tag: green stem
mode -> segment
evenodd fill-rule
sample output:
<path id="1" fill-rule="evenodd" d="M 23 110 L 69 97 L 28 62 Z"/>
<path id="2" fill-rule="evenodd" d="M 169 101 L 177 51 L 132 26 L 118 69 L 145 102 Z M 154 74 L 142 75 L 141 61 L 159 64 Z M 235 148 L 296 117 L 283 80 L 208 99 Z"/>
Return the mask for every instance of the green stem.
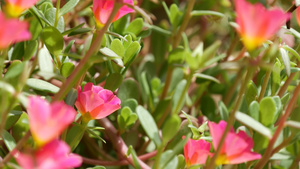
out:
<path id="1" fill-rule="evenodd" d="M 4 62 L 7 57 L 8 49 L 3 49 L 5 50 L 0 50 L 1 55 L 0 56 L 0 81 L 2 78 L 4 66 Z"/>
<path id="2" fill-rule="evenodd" d="M 60 0 L 57 0 L 56 3 L 56 12 L 54 26 L 56 29 L 59 19 L 60 15 L 59 17 L 60 4 Z"/>
<path id="3" fill-rule="evenodd" d="M 256 67 L 251 67 L 251 65 L 248 69 L 245 79 L 242 84 L 237 98 L 236 103 L 234 106 L 233 111 L 232 111 L 228 120 L 227 125 L 222 136 L 217 149 L 208 166 L 207 165 L 207 169 L 213 169 L 215 166 L 215 162 L 219 155 L 227 134 L 233 125 L 235 121 L 235 115 L 239 108 L 242 102 L 244 93 L 245 93 L 247 86 L 248 82 L 251 80 L 256 69 Z"/>
<path id="4" fill-rule="evenodd" d="M 237 87 L 241 80 L 243 76 L 243 74 L 245 70 L 243 67 L 242 69 L 240 69 L 236 76 L 235 80 L 233 84 L 230 88 L 226 94 L 224 98 L 224 104 L 228 106 L 228 105 L 230 102 L 234 93 L 235 92 Z"/>
<path id="5" fill-rule="evenodd" d="M 28 131 L 21 139 L 17 144 L 15 148 L 7 154 L 1 162 L 0 164 L 0 168 L 4 167 L 5 164 L 10 161 L 10 160 L 13 156 L 13 154 L 16 150 L 20 150 L 29 138 L 31 135 L 30 131 Z"/>
<path id="6" fill-rule="evenodd" d="M 122 4 L 118 3 L 115 3 L 113 10 L 107 22 L 102 29 L 98 30 L 96 34 L 95 40 L 92 44 L 90 48 L 82 59 L 69 77 L 62 86 L 59 91 L 54 97 L 51 101 L 55 101 L 62 100 L 65 96 L 72 88 L 74 85 L 82 76 L 88 69 L 90 66 L 89 59 L 100 47 L 102 39 L 104 35 L 104 34 L 108 28 L 114 17 L 117 13 L 120 8 L 121 8 Z"/>
<path id="7" fill-rule="evenodd" d="M 265 94 L 265 90 L 266 92 L 267 87 L 272 71 L 272 69 L 271 69 L 267 71 L 265 75 L 261 89 L 260 94 L 258 98 L 258 102 L 260 102 L 264 96 Z M 274 62 L 276 58 L 277 57 L 273 57 L 270 62 L 270 63 L 274 63 Z"/>
<path id="8" fill-rule="evenodd" d="M 264 154 L 257 164 L 254 167 L 254 169 L 259 169 L 263 168 L 268 161 L 271 156 L 273 151 L 273 147 L 278 137 L 285 126 L 285 121 L 287 120 L 291 113 L 297 100 L 300 93 L 300 83 L 299 83 L 293 93 L 293 96 L 290 101 L 288 105 L 286 111 L 285 109 L 285 114 L 281 117 L 277 128 L 272 138 L 269 142 L 268 146 L 265 151 Z"/>
<path id="9" fill-rule="evenodd" d="M 155 157 L 155 163 L 153 169 L 159 169 L 159 167 L 161 156 L 163 152 L 164 148 L 164 146 L 160 146 L 157 151 L 157 153 Z"/>
<path id="10" fill-rule="evenodd" d="M 187 84 L 186 84 L 184 89 L 180 96 L 179 100 L 173 112 L 172 113 L 172 114 L 176 114 L 181 110 L 179 110 L 182 104 L 182 102 L 183 102 L 188 89 L 191 83 L 192 79 L 193 76 L 195 71 L 193 70 L 191 70 L 191 71 L 187 78 Z"/>

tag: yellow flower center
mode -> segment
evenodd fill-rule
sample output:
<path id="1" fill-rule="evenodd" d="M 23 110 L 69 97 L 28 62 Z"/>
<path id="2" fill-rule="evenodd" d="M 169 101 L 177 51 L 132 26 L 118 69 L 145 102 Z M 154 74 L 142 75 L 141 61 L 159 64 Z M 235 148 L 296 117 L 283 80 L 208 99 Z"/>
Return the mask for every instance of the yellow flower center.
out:
<path id="1" fill-rule="evenodd" d="M 21 14 L 25 9 L 22 8 L 16 5 L 7 3 L 4 8 L 4 10 L 8 17 L 11 17 L 16 18 L 20 16 Z"/>
<path id="2" fill-rule="evenodd" d="M 228 164 L 229 163 L 229 159 L 228 161 L 226 154 L 220 154 L 217 158 L 215 163 L 217 166 L 223 164 Z"/>

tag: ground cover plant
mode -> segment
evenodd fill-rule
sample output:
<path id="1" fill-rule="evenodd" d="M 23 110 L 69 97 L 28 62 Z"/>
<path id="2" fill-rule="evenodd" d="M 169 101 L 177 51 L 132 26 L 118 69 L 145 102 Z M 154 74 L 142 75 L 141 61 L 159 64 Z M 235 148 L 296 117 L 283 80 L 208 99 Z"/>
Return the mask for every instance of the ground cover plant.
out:
<path id="1" fill-rule="evenodd" d="M 72 168 L 107 169 L 131 168 L 144 169 L 194 169 L 198 168 L 211 169 L 246 169 L 250 168 L 295 169 L 300 167 L 300 108 L 299 103 L 300 85 L 299 81 L 300 45 L 300 0 L 146 0 L 0 0 L 0 168 L 13 169 L 63 169 Z"/>

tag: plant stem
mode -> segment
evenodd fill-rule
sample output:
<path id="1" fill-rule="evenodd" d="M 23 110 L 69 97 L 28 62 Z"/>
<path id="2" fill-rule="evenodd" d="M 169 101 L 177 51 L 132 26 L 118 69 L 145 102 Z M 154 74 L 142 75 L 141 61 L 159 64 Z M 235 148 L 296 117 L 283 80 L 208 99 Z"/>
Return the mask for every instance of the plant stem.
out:
<path id="1" fill-rule="evenodd" d="M 105 128 L 105 134 L 108 136 L 114 147 L 120 157 L 126 159 L 126 161 L 133 166 L 135 165 L 131 156 L 127 156 L 128 147 L 127 146 L 120 135 L 119 136 L 118 131 L 113 125 L 107 118 L 102 118 L 104 119 L 99 119 L 98 121 L 101 126 Z M 152 169 L 140 159 L 139 158 L 137 159 L 139 164 L 142 168 L 143 169 Z"/>
<path id="2" fill-rule="evenodd" d="M 235 104 L 233 110 L 230 115 L 228 120 L 227 125 L 222 136 L 217 149 L 209 164 L 208 163 L 207 169 L 213 169 L 215 166 L 215 162 L 218 156 L 219 155 L 224 142 L 227 134 L 233 125 L 235 120 L 235 115 L 239 108 L 242 102 L 244 93 L 245 93 L 247 86 L 248 82 L 251 80 L 256 69 L 256 67 L 249 66 L 246 76 L 242 84 Z"/>
<path id="3" fill-rule="evenodd" d="M 57 0 L 56 3 L 56 12 L 54 26 L 56 29 L 59 19 L 60 15 L 59 17 L 60 4 L 60 0 Z"/>
<path id="4" fill-rule="evenodd" d="M 295 159 L 294 160 L 290 168 L 288 169 L 297 169 L 298 165 L 299 165 L 300 157 L 300 151 L 299 153 Z"/>
<path id="5" fill-rule="evenodd" d="M 283 96 L 286 91 L 288 87 L 292 81 L 297 72 L 292 72 L 294 73 L 291 73 L 289 77 L 287 79 L 284 84 L 280 89 L 278 92 L 278 94 L 277 94 L 280 98 L 283 97 Z"/>
<path id="6" fill-rule="evenodd" d="M 7 154 L 1 162 L 0 164 L 0 168 L 4 167 L 5 163 L 6 163 L 13 157 L 13 153 L 14 153 L 18 150 L 24 145 L 31 135 L 30 131 L 27 131 L 27 132 L 21 139 L 17 144 L 15 148 Z"/>
<path id="7" fill-rule="evenodd" d="M 131 164 L 126 160 L 116 161 L 104 161 L 91 159 L 84 157 L 83 158 L 83 163 L 94 165 L 112 166 L 122 166 Z M 151 158 L 155 156 L 156 156 L 157 152 L 156 151 L 152 151 L 154 152 L 151 152 L 137 157 L 141 160 L 146 160 Z"/>
<path id="8" fill-rule="evenodd" d="M 173 67 L 170 65 L 167 70 L 166 80 L 165 83 L 162 94 L 160 98 L 160 100 L 162 100 L 166 97 L 168 93 L 169 87 L 171 83 L 173 71 Z"/>
<path id="9" fill-rule="evenodd" d="M 158 148 L 157 153 L 155 157 L 155 161 L 153 169 L 159 169 L 160 167 L 159 166 L 162 153 L 163 153 L 164 147 L 163 145 L 162 145 Z"/>
<path id="10" fill-rule="evenodd" d="M 89 59 L 100 47 L 102 39 L 104 35 L 104 34 L 108 28 L 114 17 L 117 13 L 120 8 L 121 8 L 122 4 L 116 2 L 114 5 L 113 11 L 112 11 L 110 16 L 107 22 L 102 29 L 98 30 L 96 34 L 95 40 L 92 44 L 90 48 L 87 52 L 69 77 L 62 86 L 59 91 L 54 97 L 51 101 L 55 101 L 62 100 L 66 94 L 70 91 L 76 82 L 77 81 L 81 78 L 83 74 L 87 71 L 90 66 Z"/>
<path id="11" fill-rule="evenodd" d="M 281 118 L 279 122 L 278 126 L 272 138 L 269 142 L 268 146 L 262 157 L 259 161 L 254 167 L 254 169 L 260 169 L 264 167 L 264 166 L 267 162 L 271 156 L 272 155 L 273 147 L 277 139 L 285 125 L 285 122 L 290 115 L 293 109 L 294 105 L 297 101 L 300 91 L 300 83 L 299 83 L 296 88 L 294 92 L 294 94 L 290 101 L 284 114 Z"/>
<path id="12" fill-rule="evenodd" d="M 229 90 L 226 94 L 224 100 L 224 104 L 227 105 L 228 105 L 231 100 L 232 97 L 237 87 L 240 82 L 244 72 L 244 69 L 243 68 L 239 70 L 236 76 L 235 80 L 233 84 L 230 88 Z"/>

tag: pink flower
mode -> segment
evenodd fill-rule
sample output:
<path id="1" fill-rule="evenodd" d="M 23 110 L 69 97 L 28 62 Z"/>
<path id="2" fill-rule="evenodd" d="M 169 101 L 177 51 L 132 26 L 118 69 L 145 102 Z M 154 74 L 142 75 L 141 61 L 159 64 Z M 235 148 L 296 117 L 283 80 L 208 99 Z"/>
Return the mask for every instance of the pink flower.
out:
<path id="1" fill-rule="evenodd" d="M 53 141 L 47 144 L 41 148 L 34 152 L 27 154 L 18 152 L 14 155 L 16 159 L 20 166 L 24 169 L 67 169 L 71 168 L 78 167 L 80 166 L 82 162 L 82 158 L 78 155 L 70 153 L 70 149 L 69 147 L 65 142 L 57 140 L 53 140 Z"/>
<path id="2" fill-rule="evenodd" d="M 17 17 L 25 10 L 29 8 L 39 1 L 40 0 L 5 0 L 6 4 L 5 7 L 5 11 L 9 16 L 13 17 Z"/>
<path id="3" fill-rule="evenodd" d="M 58 137 L 67 127 L 69 125 L 73 122 L 77 113 L 72 107 L 67 105 L 63 102 L 55 102 L 51 104 L 44 100 L 39 97 L 30 97 L 29 101 L 28 112 L 31 133 L 38 146 L 42 146 L 47 143 Z"/>
<path id="4" fill-rule="evenodd" d="M 201 164 L 205 164 L 208 156 L 211 156 L 211 153 L 209 152 L 211 147 L 211 144 L 208 142 L 204 140 L 197 140 L 189 139 L 185 146 L 184 147 L 184 154 L 187 167 L 187 168 L 192 165 Z"/>
<path id="5" fill-rule="evenodd" d="M 261 158 L 261 155 L 257 153 L 251 151 L 251 148 L 252 150 L 254 144 L 252 138 L 247 135 L 244 131 L 240 131 L 236 134 L 233 128 L 232 128 L 227 135 L 225 139 L 224 145 L 222 146 L 220 154 L 217 159 L 216 162 L 217 165 L 226 164 L 237 164 L 242 163 L 248 161 L 256 160 Z M 213 142 L 213 146 L 215 150 L 217 149 L 223 133 L 225 129 L 227 124 L 226 122 L 222 120 L 217 124 L 213 122 L 208 122 L 208 124 Z"/>
<path id="6" fill-rule="evenodd" d="M 112 11 L 114 6 L 115 0 L 93 0 L 93 12 L 96 20 L 97 26 L 101 28 L 107 22 L 110 15 Z M 135 11 L 124 4 L 118 11 L 118 12 L 115 17 L 114 16 L 113 22 L 119 19 L 125 15 L 129 13 L 131 13 Z M 123 3 L 128 3 L 126 4 L 134 5 L 133 0 L 123 0 Z"/>
<path id="7" fill-rule="evenodd" d="M 289 13 L 285 13 L 279 9 L 267 10 L 263 5 L 258 3 L 253 5 L 245 0 L 235 0 L 235 4 L 236 12 L 237 16 L 236 21 L 239 26 L 237 30 L 241 37 L 243 43 L 248 50 L 252 50 L 261 45 L 265 41 L 271 38 L 290 17 L 292 15 Z"/>
<path id="8" fill-rule="evenodd" d="M 7 48 L 13 43 L 28 40 L 31 38 L 31 35 L 28 29 L 29 26 L 27 22 L 20 21 L 16 19 L 7 19 L 1 11 L 0 14 L 0 50 L 3 49 Z"/>
<path id="9" fill-rule="evenodd" d="M 120 103 L 121 103 L 120 99 L 113 94 L 114 93 L 109 90 L 103 89 L 103 88 L 99 86 L 95 86 L 91 83 L 87 83 L 84 87 L 82 91 L 81 92 L 81 88 L 79 88 L 78 93 L 78 97 L 75 103 L 75 105 L 86 121 L 88 121 L 92 119 L 100 119 L 105 117 L 109 115 L 120 108 Z"/>

